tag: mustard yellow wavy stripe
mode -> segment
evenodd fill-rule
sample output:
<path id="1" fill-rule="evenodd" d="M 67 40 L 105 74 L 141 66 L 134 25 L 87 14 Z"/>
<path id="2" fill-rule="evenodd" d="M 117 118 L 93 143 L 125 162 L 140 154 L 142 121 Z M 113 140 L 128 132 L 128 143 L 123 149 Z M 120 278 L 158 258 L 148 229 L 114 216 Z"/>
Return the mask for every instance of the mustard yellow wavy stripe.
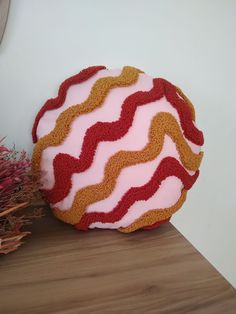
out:
<path id="1" fill-rule="evenodd" d="M 125 233 L 129 233 L 141 228 L 145 226 L 148 226 L 153 224 L 159 221 L 168 219 L 169 218 L 179 209 L 181 208 L 186 199 L 187 194 L 187 190 L 183 190 L 179 199 L 174 205 L 168 208 L 162 209 L 155 209 L 151 210 L 144 214 L 127 227 L 117 229 L 121 232 Z"/>
<path id="2" fill-rule="evenodd" d="M 80 115 L 88 113 L 101 106 L 103 102 L 109 91 L 113 88 L 117 87 L 128 86 L 135 83 L 138 79 L 139 74 L 141 71 L 133 67 L 125 66 L 122 71 L 120 75 L 116 77 L 106 77 L 98 79 L 95 83 L 91 90 L 89 97 L 83 103 L 74 105 L 69 108 L 60 114 L 56 122 L 55 128 L 47 135 L 41 138 L 36 145 L 33 152 L 32 161 L 32 167 L 34 172 L 37 173 L 40 169 L 40 163 L 41 157 L 43 150 L 50 146 L 56 146 L 61 144 L 68 134 L 70 130 L 73 120 Z"/>
<path id="3" fill-rule="evenodd" d="M 190 108 L 192 114 L 192 118 L 194 122 L 195 120 L 195 110 L 194 106 L 190 100 L 188 98 L 182 91 L 179 87 L 176 87 L 177 90 L 179 95 L 183 98 Z"/>
<path id="4" fill-rule="evenodd" d="M 61 211 L 60 209 L 54 208 L 54 212 L 55 216 L 64 221 L 71 224 L 74 224 L 79 222 L 88 205 L 106 198 L 110 195 L 115 187 L 117 178 L 123 168 L 137 164 L 147 162 L 155 159 L 160 153 L 163 147 L 165 134 L 169 135 L 176 144 L 182 163 L 187 169 L 195 171 L 198 169 L 202 158 L 202 153 L 198 154 L 194 154 L 182 134 L 182 132 L 175 118 L 169 113 L 159 113 L 153 118 L 149 132 L 149 141 L 142 151 L 120 151 L 112 156 L 108 161 L 105 168 L 103 181 L 99 184 L 91 185 L 81 189 L 76 193 L 74 201 L 71 208 L 65 211 Z"/>

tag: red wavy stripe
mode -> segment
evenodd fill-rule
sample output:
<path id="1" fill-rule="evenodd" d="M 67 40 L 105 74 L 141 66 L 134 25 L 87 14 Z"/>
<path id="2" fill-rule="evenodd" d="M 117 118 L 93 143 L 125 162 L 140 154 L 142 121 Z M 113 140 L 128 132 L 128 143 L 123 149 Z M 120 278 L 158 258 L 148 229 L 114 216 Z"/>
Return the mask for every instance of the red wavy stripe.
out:
<path id="1" fill-rule="evenodd" d="M 92 163 L 98 143 L 102 141 L 114 141 L 119 139 L 126 134 L 132 124 L 134 116 L 138 106 L 141 106 L 157 100 L 163 97 L 165 92 L 171 95 L 172 104 L 177 110 L 180 117 L 181 125 L 185 127 L 185 131 L 184 132 L 187 138 L 195 137 L 198 132 L 200 132 L 194 125 L 192 119 L 191 111 L 186 103 L 183 103 L 182 99 L 175 99 L 179 98 L 176 94 L 176 88 L 172 85 L 163 79 L 158 78 L 153 80 L 153 88 L 147 92 L 137 92 L 126 98 L 123 104 L 119 120 L 112 122 L 98 122 L 87 130 L 84 139 L 79 159 L 66 154 L 61 153 L 56 156 L 53 162 L 55 179 L 55 186 L 50 190 L 43 190 L 45 198 L 51 203 L 57 203 L 67 196 L 71 188 L 71 178 L 72 174 L 82 172 L 89 168 Z M 180 105 L 178 101 L 182 102 Z"/>
<path id="2" fill-rule="evenodd" d="M 154 229 L 162 225 L 163 224 L 167 223 L 170 219 L 171 217 L 169 218 L 164 220 L 158 221 L 155 223 L 151 225 L 147 225 L 147 226 L 140 228 L 146 230 Z"/>
<path id="3" fill-rule="evenodd" d="M 55 203 L 65 198 L 71 189 L 71 178 L 72 174 L 82 172 L 89 168 L 93 161 L 97 147 L 100 141 L 114 141 L 119 139 L 127 133 L 132 124 L 137 107 L 150 103 L 163 97 L 163 87 L 160 79 L 155 79 L 153 82 L 153 88 L 147 92 L 142 92 L 140 91 L 133 94 L 126 98 L 123 104 L 119 120 L 112 122 L 98 122 L 88 129 L 85 135 L 79 159 L 78 159 L 67 154 L 60 153 L 55 157 L 53 162 L 55 181 L 54 187 L 50 190 L 43 190 L 43 193 L 46 199 L 51 203 Z"/>
<path id="4" fill-rule="evenodd" d="M 180 179 L 183 183 L 185 189 L 189 190 L 195 182 L 199 174 L 199 170 L 195 172 L 193 176 L 189 175 L 182 165 L 173 157 L 168 157 L 163 159 L 157 168 L 154 174 L 148 183 L 140 187 L 134 187 L 129 189 L 124 195 L 117 205 L 112 211 L 107 213 L 101 212 L 96 212 L 88 213 L 84 214 L 84 215 L 79 223 L 75 225 L 76 229 L 85 230 L 89 227 L 89 225 L 95 222 L 109 223 L 113 223 L 120 220 L 127 212 L 130 207 L 137 201 L 142 200 L 147 200 L 154 195 L 154 194 L 159 188 L 163 180 L 170 176 L 175 176 Z"/>
<path id="5" fill-rule="evenodd" d="M 97 73 L 99 71 L 106 68 L 105 66 L 93 66 L 82 70 L 82 71 L 75 75 L 67 79 L 60 85 L 58 93 L 58 96 L 55 98 L 48 99 L 36 116 L 32 130 L 32 135 L 33 143 L 37 143 L 37 135 L 36 133 L 39 121 L 46 111 L 56 109 L 60 107 L 61 107 L 65 100 L 68 89 L 73 85 L 81 83 L 87 80 Z"/>
<path id="6" fill-rule="evenodd" d="M 190 108 L 186 101 L 179 97 L 177 88 L 169 82 L 164 79 L 162 79 L 164 86 L 164 92 L 167 99 L 172 105 L 175 109 L 176 108 L 180 117 L 180 120 L 184 135 L 188 139 L 192 142 L 200 146 L 204 145 L 204 139 L 202 131 L 198 130 L 194 124 L 192 118 L 192 113 Z"/>

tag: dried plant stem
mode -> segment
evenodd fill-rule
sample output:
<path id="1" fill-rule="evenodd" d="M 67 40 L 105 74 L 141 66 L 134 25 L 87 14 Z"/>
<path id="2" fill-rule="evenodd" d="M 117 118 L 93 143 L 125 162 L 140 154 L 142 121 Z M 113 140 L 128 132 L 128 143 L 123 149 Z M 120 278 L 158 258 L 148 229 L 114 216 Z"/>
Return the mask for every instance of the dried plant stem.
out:
<path id="1" fill-rule="evenodd" d="M 13 235 L 13 234 L 8 235 L 10 236 L 5 235 L 4 237 L 0 238 L 0 253 L 6 254 L 10 252 L 15 251 L 22 243 L 23 245 L 22 238 L 32 233 L 30 232 L 18 232 Z"/>
<path id="2" fill-rule="evenodd" d="M 12 212 L 13 212 L 19 209 L 27 206 L 28 204 L 28 202 L 24 202 L 24 203 L 19 204 L 15 206 L 5 210 L 1 212 L 0 213 L 0 217 L 3 217 L 11 213 Z"/>
<path id="3" fill-rule="evenodd" d="M 22 230 L 25 226 L 31 224 L 33 219 L 42 217 L 42 210 L 33 204 L 38 201 L 39 183 L 33 175 L 31 171 L 31 162 L 25 151 L 18 152 L 14 149 L 9 149 L 1 143 L 4 140 L 0 140 L 0 254 L 6 254 L 16 250 L 23 242 L 21 239 L 32 233 Z M 18 212 L 21 209 L 27 209 L 27 211 Z"/>

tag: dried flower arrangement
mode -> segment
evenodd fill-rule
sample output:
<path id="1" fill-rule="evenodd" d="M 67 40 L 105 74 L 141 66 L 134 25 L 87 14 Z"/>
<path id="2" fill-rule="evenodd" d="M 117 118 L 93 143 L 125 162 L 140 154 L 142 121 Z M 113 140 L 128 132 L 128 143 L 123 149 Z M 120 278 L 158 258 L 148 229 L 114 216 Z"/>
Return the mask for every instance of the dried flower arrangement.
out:
<path id="1" fill-rule="evenodd" d="M 23 243 L 21 239 L 30 234 L 31 232 L 22 230 L 24 226 L 30 224 L 34 218 L 38 218 L 42 216 L 42 208 L 34 208 L 34 201 L 39 200 L 38 185 L 31 172 L 31 162 L 25 151 L 19 153 L 14 149 L 9 149 L 3 145 L 3 138 L 0 142 L 0 254 L 6 254 L 15 250 Z M 19 210 L 27 207 L 27 211 L 23 213 Z"/>

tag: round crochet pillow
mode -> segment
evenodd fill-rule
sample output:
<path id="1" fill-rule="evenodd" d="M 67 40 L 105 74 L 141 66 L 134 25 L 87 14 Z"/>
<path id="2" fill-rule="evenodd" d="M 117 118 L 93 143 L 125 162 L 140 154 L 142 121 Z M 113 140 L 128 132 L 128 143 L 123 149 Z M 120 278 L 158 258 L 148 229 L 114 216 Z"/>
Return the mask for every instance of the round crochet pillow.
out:
<path id="1" fill-rule="evenodd" d="M 136 68 L 127 66 L 120 70 L 109 70 L 102 66 L 93 66 L 64 81 L 60 86 L 57 97 L 48 100 L 41 109 L 36 117 L 32 133 L 35 144 L 32 160 L 33 171 L 40 174 L 43 196 L 49 203 L 56 217 L 65 222 L 73 225 L 80 230 L 99 228 L 108 228 L 117 229 L 122 232 L 130 232 L 142 228 L 148 229 L 156 227 L 168 221 L 184 202 L 188 191 L 197 179 L 202 156 L 200 149 L 204 141 L 202 132 L 196 127 L 194 107 L 179 88 L 162 78 L 153 78 Z"/>

